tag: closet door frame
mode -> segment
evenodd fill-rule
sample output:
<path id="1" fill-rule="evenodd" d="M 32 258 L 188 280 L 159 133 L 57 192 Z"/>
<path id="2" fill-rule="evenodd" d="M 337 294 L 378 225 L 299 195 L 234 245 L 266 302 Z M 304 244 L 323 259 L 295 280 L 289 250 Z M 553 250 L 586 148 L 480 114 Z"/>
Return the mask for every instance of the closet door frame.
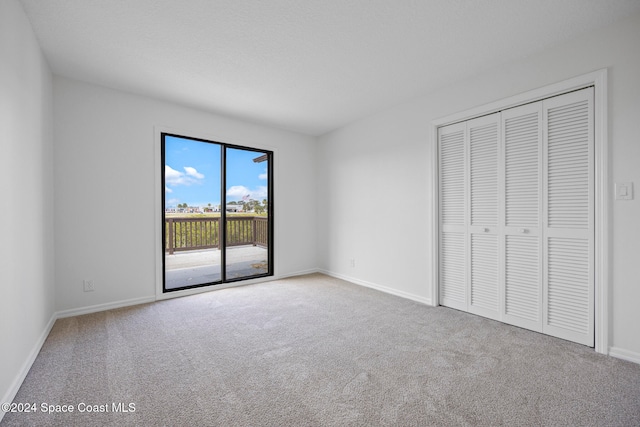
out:
<path id="1" fill-rule="evenodd" d="M 608 307 L 610 290 L 608 217 L 609 205 L 608 155 L 609 148 L 607 131 L 608 127 L 607 108 L 607 68 L 596 71 L 510 97 L 468 110 L 453 114 L 433 121 L 431 125 L 431 163 L 432 217 L 431 221 L 432 235 L 431 258 L 432 274 L 431 301 L 434 306 L 439 305 L 439 211 L 438 128 L 447 125 L 471 119 L 592 86 L 594 87 L 594 112 L 595 210 L 594 287 L 595 311 L 594 315 L 595 325 L 595 352 L 609 355 L 609 311 Z"/>

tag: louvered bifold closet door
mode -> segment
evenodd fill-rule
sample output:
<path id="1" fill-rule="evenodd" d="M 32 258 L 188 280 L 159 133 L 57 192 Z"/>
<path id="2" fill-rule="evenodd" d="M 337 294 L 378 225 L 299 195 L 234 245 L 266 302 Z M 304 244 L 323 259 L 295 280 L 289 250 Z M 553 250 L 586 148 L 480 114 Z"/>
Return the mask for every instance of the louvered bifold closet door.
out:
<path id="1" fill-rule="evenodd" d="M 538 102 L 502 111 L 502 122 L 504 161 L 503 178 L 505 183 L 503 195 L 504 217 L 504 286 L 503 321 L 518 326 L 542 332 L 542 254 L 541 233 L 542 209 L 542 103 Z"/>
<path id="2" fill-rule="evenodd" d="M 469 174 L 468 179 L 470 215 L 469 234 L 469 243 L 470 254 L 467 269 L 469 275 L 468 312 L 499 320 L 500 289 L 499 284 L 500 277 L 499 212 L 499 175 L 498 171 L 500 147 L 500 113 L 467 121 L 469 148 Z"/>
<path id="3" fill-rule="evenodd" d="M 545 226 L 543 233 L 545 265 L 543 289 L 544 307 L 543 332 L 555 336 L 590 346 L 594 345 L 594 171 L 593 87 L 543 101 L 544 135 L 545 196 L 544 200 Z"/>
<path id="4" fill-rule="evenodd" d="M 439 128 L 438 133 L 439 165 L 439 217 L 440 221 L 439 250 L 439 300 L 442 305 L 466 311 L 467 306 L 466 263 L 467 218 L 466 163 L 466 124 L 462 123 Z"/>

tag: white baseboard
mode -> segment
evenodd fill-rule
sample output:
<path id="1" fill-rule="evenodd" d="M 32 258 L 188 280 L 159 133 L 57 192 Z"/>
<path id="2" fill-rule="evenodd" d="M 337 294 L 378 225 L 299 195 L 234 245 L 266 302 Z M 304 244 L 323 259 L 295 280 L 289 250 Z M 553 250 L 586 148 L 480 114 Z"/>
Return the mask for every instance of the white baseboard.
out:
<path id="1" fill-rule="evenodd" d="M 99 312 L 108 310 L 142 304 L 156 301 L 155 295 L 149 297 L 145 297 L 119 301 L 108 303 L 60 311 L 56 313 L 58 319 Z"/>
<path id="2" fill-rule="evenodd" d="M 429 298 L 423 297 L 406 292 L 398 290 L 374 283 L 358 279 L 348 276 L 322 269 L 321 268 L 318 272 L 343 280 L 362 286 L 377 290 L 386 293 L 404 298 L 428 305 L 433 306 L 432 300 Z"/>
<path id="3" fill-rule="evenodd" d="M 628 350 L 615 347 L 609 347 L 609 355 L 613 357 L 640 364 L 640 353 L 633 352 Z"/>
<path id="4" fill-rule="evenodd" d="M 18 372 L 10 387 L 0 401 L 0 403 L 11 402 L 13 401 L 26 377 L 37 357 L 55 322 L 57 317 L 55 312 L 51 317 L 40 336 L 34 345 L 31 351 Z M 5 414 L 5 411 L 0 411 L 0 420 L 1 422 Z"/>

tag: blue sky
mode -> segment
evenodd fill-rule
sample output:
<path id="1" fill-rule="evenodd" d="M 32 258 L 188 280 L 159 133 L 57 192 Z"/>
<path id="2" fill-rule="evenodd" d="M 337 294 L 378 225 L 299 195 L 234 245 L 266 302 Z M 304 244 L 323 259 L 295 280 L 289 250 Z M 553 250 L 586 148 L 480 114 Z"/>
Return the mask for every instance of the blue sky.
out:
<path id="1" fill-rule="evenodd" d="M 174 207 L 180 203 L 186 203 L 190 206 L 196 206 L 219 205 L 221 198 L 220 194 L 221 146 L 216 144 L 202 142 L 170 136 L 165 137 L 165 203 L 167 207 Z M 254 158 L 259 157 L 262 153 L 230 148 L 227 151 L 227 202 L 241 200 L 246 196 L 261 201 L 267 198 L 267 162 L 257 163 L 253 162 Z"/>

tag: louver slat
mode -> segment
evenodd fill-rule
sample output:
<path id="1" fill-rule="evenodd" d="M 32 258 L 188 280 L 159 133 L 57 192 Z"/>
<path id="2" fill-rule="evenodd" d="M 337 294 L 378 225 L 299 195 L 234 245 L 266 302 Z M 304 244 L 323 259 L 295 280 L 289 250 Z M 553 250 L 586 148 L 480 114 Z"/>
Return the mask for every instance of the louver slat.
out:
<path id="1" fill-rule="evenodd" d="M 498 245 L 497 236 L 493 235 L 472 234 L 471 239 L 471 306 L 495 312 L 498 310 L 498 262 L 497 258 L 498 250 Z"/>
<path id="2" fill-rule="evenodd" d="M 497 166 L 498 152 L 498 127 L 496 122 L 470 128 L 469 136 L 470 142 L 470 157 L 471 225 L 490 226 L 496 226 L 498 221 L 498 170 Z"/>
<path id="3" fill-rule="evenodd" d="M 547 323 L 553 326 L 583 334 L 589 333 L 589 300 L 590 285 L 589 272 L 589 239 L 549 238 L 548 243 L 548 318 Z"/>
<path id="4" fill-rule="evenodd" d="M 540 272 L 538 267 L 539 251 L 538 237 L 525 236 L 506 236 L 506 246 L 505 250 L 506 256 L 505 289 L 505 311 L 507 315 L 513 316 L 533 322 L 540 323 L 541 309 L 539 302 L 540 284 Z"/>
<path id="5" fill-rule="evenodd" d="M 505 222 L 506 226 L 520 227 L 524 226 L 531 227 L 537 227 L 539 223 L 539 152 L 540 148 L 539 133 L 539 112 L 533 112 L 526 115 L 505 119 L 505 134 L 504 138 L 505 154 Z"/>
<path id="6" fill-rule="evenodd" d="M 440 183 L 441 187 L 440 194 L 441 218 L 442 224 L 451 225 L 459 225 L 463 226 L 465 223 L 465 173 L 464 150 L 464 129 L 453 133 L 440 135 Z"/>
<path id="7" fill-rule="evenodd" d="M 547 117 L 547 141 L 548 177 L 547 193 L 548 226 L 554 228 L 588 229 L 589 225 L 590 205 L 589 178 L 590 174 L 589 149 L 590 140 L 589 129 L 589 107 L 588 100 L 549 109 Z"/>
<path id="8" fill-rule="evenodd" d="M 457 308 L 466 306 L 465 260 L 465 233 L 443 232 L 441 237 L 440 252 L 440 296 L 441 302 L 445 305 Z"/>

